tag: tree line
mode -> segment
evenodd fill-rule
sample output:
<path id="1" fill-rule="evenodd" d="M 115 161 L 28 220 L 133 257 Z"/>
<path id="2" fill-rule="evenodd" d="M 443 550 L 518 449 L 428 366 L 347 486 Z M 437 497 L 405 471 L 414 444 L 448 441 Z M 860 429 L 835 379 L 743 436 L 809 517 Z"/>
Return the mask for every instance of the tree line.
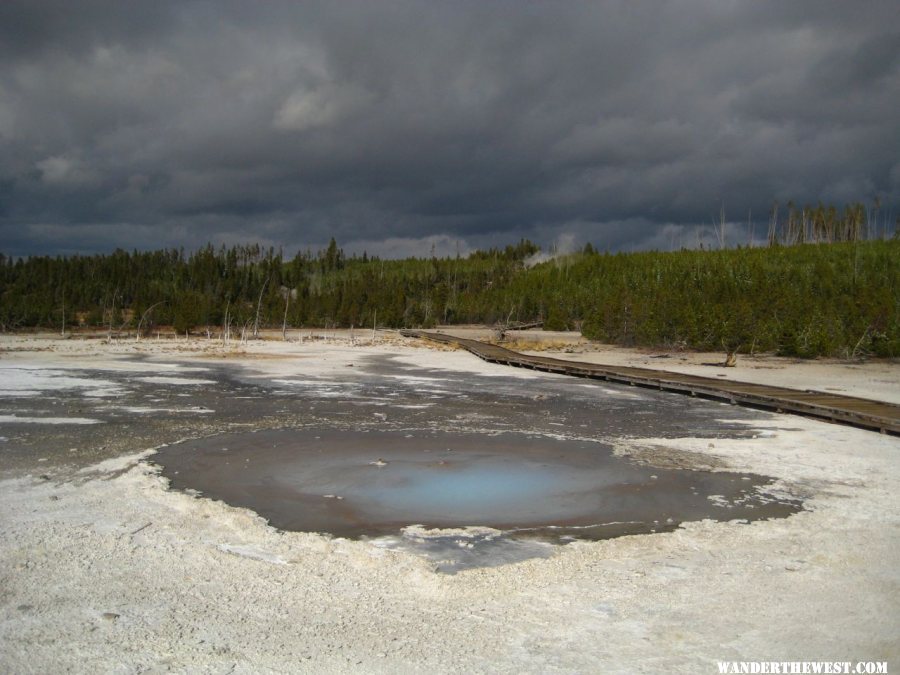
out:
<path id="1" fill-rule="evenodd" d="M 106 255 L 54 257 L 37 256 L 16 260 L 0 255 L 0 329 L 7 331 L 25 328 L 111 327 L 115 330 L 151 330 L 155 326 L 171 326 L 179 332 L 232 325 L 241 327 L 258 320 L 261 326 L 421 326 L 479 320 L 485 313 L 484 294 L 494 286 L 507 286 L 524 268 L 523 261 L 540 249 L 528 240 L 507 247 L 475 252 L 466 257 L 388 260 L 365 256 L 346 256 L 333 239 L 327 248 L 316 253 L 305 250 L 286 260 L 282 252 L 253 245 L 215 248 L 210 245 L 188 255 L 182 250 L 116 252 Z"/>
<path id="2" fill-rule="evenodd" d="M 207 331 L 212 334 L 262 327 L 432 327 L 438 324 L 543 322 L 545 329 L 581 330 L 586 337 L 618 344 L 740 351 L 772 351 L 795 356 L 900 356 L 900 240 L 864 240 L 859 238 L 847 241 L 777 244 L 767 247 L 609 254 L 597 251 L 589 244 L 580 251 L 531 265 L 540 249 L 530 241 L 462 256 L 389 260 L 366 256 L 346 256 L 334 240 L 321 252 L 304 251 L 287 260 L 281 251 L 257 246 L 207 247 L 188 254 L 181 250 L 115 252 L 104 255 L 12 259 L 0 254 L 0 330 L 39 328 L 63 332 L 80 327 L 135 334 L 169 326 L 178 332 Z"/>

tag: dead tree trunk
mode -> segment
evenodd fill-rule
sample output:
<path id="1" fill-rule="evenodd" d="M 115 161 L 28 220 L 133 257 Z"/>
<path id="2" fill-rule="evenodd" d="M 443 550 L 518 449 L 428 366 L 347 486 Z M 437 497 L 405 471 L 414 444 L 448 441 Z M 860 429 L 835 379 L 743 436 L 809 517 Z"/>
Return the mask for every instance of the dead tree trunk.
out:
<path id="1" fill-rule="evenodd" d="M 230 337 L 230 319 L 229 315 L 230 307 L 230 298 L 229 298 L 226 305 L 226 309 L 224 317 L 223 331 L 222 335 L 223 343 L 227 345 L 229 341 Z"/>
<path id="2" fill-rule="evenodd" d="M 143 313 L 136 330 L 136 341 L 140 341 L 142 326 L 144 321 L 147 317 L 150 312 L 156 307 L 165 302 L 166 301 L 161 301 L 152 305 Z"/>
<path id="3" fill-rule="evenodd" d="M 258 338 L 259 334 L 259 318 L 262 298 L 269 280 L 269 278 L 267 277 L 260 292 L 257 305 L 255 318 L 253 328 L 253 337 L 254 339 Z"/>

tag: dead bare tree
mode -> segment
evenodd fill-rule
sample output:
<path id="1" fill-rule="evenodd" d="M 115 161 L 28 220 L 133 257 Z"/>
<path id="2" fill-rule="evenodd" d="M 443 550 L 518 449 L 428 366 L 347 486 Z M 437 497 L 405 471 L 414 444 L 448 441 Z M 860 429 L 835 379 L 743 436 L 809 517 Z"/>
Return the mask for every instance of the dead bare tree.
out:
<path id="1" fill-rule="evenodd" d="M 773 205 L 772 212 L 770 220 L 767 240 L 770 247 L 777 243 L 777 230 L 779 205 L 776 200 Z"/>
<path id="2" fill-rule="evenodd" d="M 250 332 L 250 327 L 251 321 L 248 319 L 241 328 L 241 336 L 240 340 L 241 344 L 246 344 L 248 337 L 248 332 Z"/>
<path id="3" fill-rule="evenodd" d="M 61 302 L 61 329 L 60 336 L 65 339 L 66 313 L 66 290 L 65 283 L 56 289 Z"/>
<path id="4" fill-rule="evenodd" d="M 851 359 L 856 359 L 863 358 L 869 354 L 862 346 L 869 336 L 872 326 L 868 325 L 862 335 L 853 348 L 849 355 Z"/>
<path id="5" fill-rule="evenodd" d="M 230 339 L 230 326 L 231 322 L 229 313 L 230 311 L 230 298 L 228 298 L 224 317 L 222 337 L 223 339 L 223 343 L 227 345 Z"/>
<path id="6" fill-rule="evenodd" d="M 497 341 L 501 341 L 505 339 L 508 331 L 510 330 L 511 317 L 515 311 L 515 307 L 513 306 L 510 311 L 504 323 L 502 324 L 498 324 L 495 329 Z"/>
<path id="7" fill-rule="evenodd" d="M 727 245 L 726 238 L 726 226 L 724 202 L 723 201 L 720 210 L 720 216 L 719 229 L 716 233 L 720 249 L 724 249 Z"/>
<path id="8" fill-rule="evenodd" d="M 287 319 L 289 303 L 291 295 L 291 291 L 289 290 L 284 293 L 285 301 L 285 306 L 283 320 L 282 333 L 282 337 L 283 341 L 287 341 L 286 334 Z"/>
<path id="9" fill-rule="evenodd" d="M 265 280 L 259 295 L 253 327 L 253 338 L 255 339 L 259 337 L 259 320 L 261 305 L 262 298 L 266 288 L 269 281 L 269 276 Z"/>
<path id="10" fill-rule="evenodd" d="M 136 330 L 136 341 L 140 340 L 143 323 L 151 311 L 158 306 L 165 303 L 165 301 L 159 301 L 148 308 L 142 315 Z"/>
<path id="11" fill-rule="evenodd" d="M 115 314 L 115 308 L 117 296 L 119 295 L 118 287 L 117 287 L 112 296 L 111 303 L 109 314 L 108 330 L 107 339 L 107 344 L 112 342 L 113 325 L 113 321 Z"/>

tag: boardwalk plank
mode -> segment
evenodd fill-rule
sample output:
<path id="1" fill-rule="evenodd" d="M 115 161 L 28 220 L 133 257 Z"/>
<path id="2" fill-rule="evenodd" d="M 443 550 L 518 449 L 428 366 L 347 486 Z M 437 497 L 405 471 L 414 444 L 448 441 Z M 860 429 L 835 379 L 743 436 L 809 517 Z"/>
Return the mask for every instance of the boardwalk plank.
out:
<path id="1" fill-rule="evenodd" d="M 900 435 L 900 406 L 880 401 L 810 390 L 800 390 L 643 368 L 610 366 L 521 354 L 495 345 L 434 332 L 405 330 L 400 333 L 405 336 L 458 345 L 487 361 L 501 364 L 581 377 L 587 377 L 670 391 L 690 395 L 721 399 L 748 406 L 804 415 L 892 434 Z"/>

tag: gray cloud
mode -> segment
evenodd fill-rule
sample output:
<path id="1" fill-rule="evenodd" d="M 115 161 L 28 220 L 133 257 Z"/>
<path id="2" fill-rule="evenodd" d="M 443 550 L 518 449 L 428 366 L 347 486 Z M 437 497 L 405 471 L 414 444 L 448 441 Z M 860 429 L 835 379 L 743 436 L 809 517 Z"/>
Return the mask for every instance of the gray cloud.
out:
<path id="1" fill-rule="evenodd" d="M 0 250 L 13 255 L 255 241 L 292 248 L 318 247 L 334 236 L 349 248 L 393 254 L 504 244 L 525 235 L 547 246 L 563 237 L 614 249 L 695 244 L 722 204 L 749 239 L 748 211 L 761 222 L 773 199 L 807 202 L 881 199 L 886 213 L 900 202 L 900 162 L 894 149 L 900 133 L 900 40 L 893 3 L 696 1 L 575 3 L 277 2 L 73 3 L 32 1 L 0 3 Z"/>

